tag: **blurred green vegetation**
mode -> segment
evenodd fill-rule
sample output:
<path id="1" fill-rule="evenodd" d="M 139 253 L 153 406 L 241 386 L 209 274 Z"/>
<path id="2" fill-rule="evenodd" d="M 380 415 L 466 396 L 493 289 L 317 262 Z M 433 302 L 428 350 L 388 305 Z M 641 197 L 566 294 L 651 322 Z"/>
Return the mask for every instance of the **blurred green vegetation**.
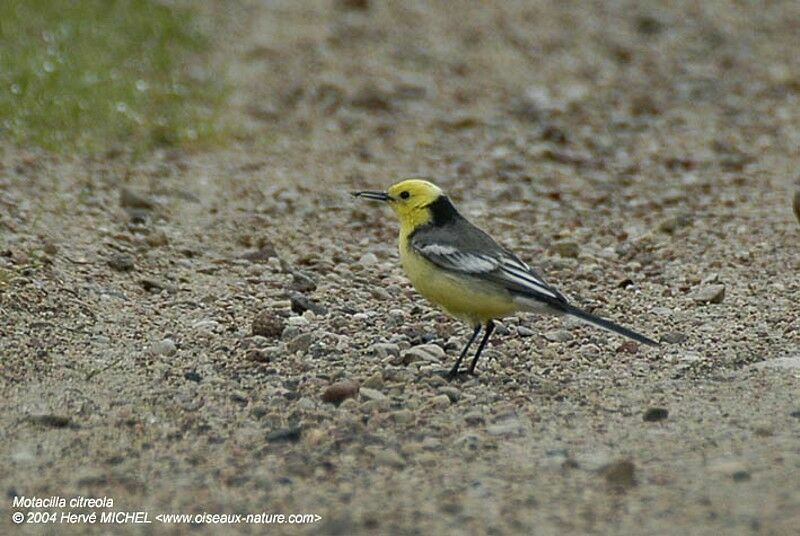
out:
<path id="1" fill-rule="evenodd" d="M 157 146 L 213 143 L 221 139 L 219 112 L 225 97 L 223 84 L 202 68 L 189 68 L 189 59 L 200 58 L 210 45 L 198 22 L 198 14 L 187 4 L 167 4 L 154 0 L 0 0 L 0 135 L 20 145 L 35 145 L 58 151 L 80 150 L 97 151 L 120 143 L 139 151 Z"/>

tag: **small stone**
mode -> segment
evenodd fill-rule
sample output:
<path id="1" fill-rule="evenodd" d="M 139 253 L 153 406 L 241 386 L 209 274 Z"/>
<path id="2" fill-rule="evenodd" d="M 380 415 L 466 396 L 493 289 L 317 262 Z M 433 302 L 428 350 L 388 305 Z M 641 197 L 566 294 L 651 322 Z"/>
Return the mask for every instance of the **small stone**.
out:
<path id="1" fill-rule="evenodd" d="M 44 244 L 43 249 L 44 253 L 48 255 L 53 256 L 57 254 L 59 250 L 58 245 L 53 242 L 48 240 Z"/>
<path id="2" fill-rule="evenodd" d="M 377 464 L 400 469 L 405 466 L 406 462 L 400 454 L 393 450 L 380 449 L 373 452 L 374 459 Z"/>
<path id="3" fill-rule="evenodd" d="M 617 347 L 616 351 L 622 353 L 636 354 L 639 349 L 639 345 L 636 341 L 630 340 L 626 340 L 618 347 Z"/>
<path id="4" fill-rule="evenodd" d="M 528 337 L 536 335 L 535 331 L 527 327 L 523 326 L 518 326 L 517 329 L 517 334 L 522 337 Z"/>
<path id="5" fill-rule="evenodd" d="M 371 252 L 368 252 L 363 255 L 358 261 L 359 264 L 363 266 L 371 266 L 379 262 L 379 260 L 375 254 Z"/>
<path id="6" fill-rule="evenodd" d="M 257 251 L 249 252 L 243 255 L 242 258 L 251 262 L 264 262 L 274 258 L 278 259 L 278 255 L 273 245 L 266 241 Z"/>
<path id="7" fill-rule="evenodd" d="M 749 480 L 751 477 L 747 468 L 743 463 L 736 461 L 721 461 L 709 465 L 709 471 L 727 476 L 738 482 Z"/>
<path id="8" fill-rule="evenodd" d="M 442 410 L 448 408 L 451 404 L 451 399 L 446 394 L 442 394 L 434 397 L 430 400 L 430 404 L 433 409 L 438 410 Z"/>
<path id="9" fill-rule="evenodd" d="M 393 412 L 391 415 L 395 422 L 399 424 L 407 424 L 413 422 L 415 418 L 415 416 L 413 412 L 407 409 L 403 409 Z"/>
<path id="10" fill-rule="evenodd" d="M 770 359 L 754 364 L 753 367 L 757 369 L 771 368 L 788 369 L 800 369 L 800 355 L 796 356 L 792 356 Z"/>
<path id="11" fill-rule="evenodd" d="M 317 286 L 315 281 L 311 276 L 301 272 L 293 272 L 293 281 L 291 287 L 294 290 L 300 292 L 310 292 L 316 290 Z"/>
<path id="12" fill-rule="evenodd" d="M 450 400 L 452 402 L 456 402 L 460 399 L 461 395 L 461 391 L 455 387 L 449 386 L 443 386 L 438 389 L 439 393 L 446 395 Z"/>
<path id="13" fill-rule="evenodd" d="M 291 307 L 292 311 L 298 314 L 302 314 L 309 310 L 318 315 L 326 315 L 328 311 L 327 308 L 298 293 L 291 296 Z"/>
<path id="14" fill-rule="evenodd" d="M 120 190 L 120 205 L 125 208 L 144 209 L 148 210 L 154 207 L 154 202 L 144 195 L 135 192 L 125 187 Z"/>
<path id="15" fill-rule="evenodd" d="M 552 342 L 567 342 L 571 341 L 573 337 L 570 332 L 562 329 L 558 329 L 545 332 L 544 335 L 545 339 Z"/>
<path id="16" fill-rule="evenodd" d="M 580 247 L 576 242 L 572 241 L 562 241 L 554 243 L 551 247 L 551 251 L 557 254 L 562 257 L 567 258 L 577 258 L 580 253 Z"/>
<path id="17" fill-rule="evenodd" d="M 662 343 L 663 342 L 669 344 L 678 344 L 683 342 L 687 340 L 687 335 L 683 333 L 679 332 L 669 332 L 669 333 L 662 335 L 660 339 Z"/>
<path id="18" fill-rule="evenodd" d="M 492 436 L 503 436 L 522 435 L 524 431 L 522 424 L 517 418 L 509 418 L 495 423 L 491 424 L 486 427 L 486 432 Z"/>
<path id="19" fill-rule="evenodd" d="M 360 394 L 362 398 L 369 400 L 388 400 L 387 396 L 381 392 L 375 389 L 365 387 L 360 389 Z"/>
<path id="20" fill-rule="evenodd" d="M 267 441 L 272 442 L 296 442 L 300 440 L 302 433 L 302 429 L 299 427 L 289 427 L 291 428 L 286 428 L 274 430 L 268 433 L 266 437 Z"/>
<path id="21" fill-rule="evenodd" d="M 165 338 L 152 346 L 150 351 L 154 354 L 159 355 L 172 356 L 177 352 L 177 348 L 175 342 L 169 338 Z"/>
<path id="22" fill-rule="evenodd" d="M 327 387 L 323 393 L 321 398 L 323 402 L 335 404 L 339 404 L 345 400 L 356 396 L 359 391 L 359 387 L 358 383 L 351 381 L 341 381 L 333 384 Z"/>
<path id="23" fill-rule="evenodd" d="M 371 346 L 370 351 L 382 359 L 392 356 L 399 357 L 400 353 L 400 349 L 397 344 L 389 343 L 378 343 Z"/>
<path id="24" fill-rule="evenodd" d="M 423 344 L 411 348 L 403 353 L 402 362 L 407 365 L 419 361 L 426 361 L 436 363 L 440 362 L 445 356 L 445 353 L 443 349 L 437 345 L 433 344 Z"/>
<path id="25" fill-rule="evenodd" d="M 636 485 L 635 470 L 635 464 L 630 460 L 618 460 L 607 465 L 601 468 L 600 472 L 606 480 L 608 484 L 620 490 L 628 489 Z"/>
<path id="26" fill-rule="evenodd" d="M 464 415 L 464 422 L 471 426 L 476 426 L 485 423 L 485 416 L 479 411 L 470 411 Z"/>
<path id="27" fill-rule="evenodd" d="M 376 372 L 366 380 L 363 382 L 363 386 L 367 388 L 374 389 L 381 389 L 384 385 L 383 376 L 381 372 Z"/>
<path id="28" fill-rule="evenodd" d="M 41 426 L 53 428 L 66 428 L 71 426 L 72 422 L 71 418 L 67 416 L 47 413 L 49 414 L 37 414 L 28 416 L 28 421 Z"/>
<path id="29" fill-rule="evenodd" d="M 709 303 L 718 304 L 722 302 L 725 296 L 725 292 L 726 288 L 724 284 L 715 284 L 700 288 L 690 295 L 690 298 L 693 299 L 696 303 L 701 304 Z"/>
<path id="30" fill-rule="evenodd" d="M 202 376 L 200 374 L 193 370 L 184 373 L 184 375 L 183 375 L 186 380 L 198 383 L 202 380 Z"/>
<path id="31" fill-rule="evenodd" d="M 170 293 L 174 293 L 177 292 L 177 287 L 169 283 L 155 279 L 150 278 L 146 278 L 139 281 L 140 285 L 148 292 L 160 292 L 165 290 Z"/>
<path id="32" fill-rule="evenodd" d="M 260 336 L 273 339 L 279 337 L 283 331 L 285 325 L 282 319 L 271 311 L 267 310 L 259 312 L 252 322 L 251 329 L 253 336 Z"/>
<path id="33" fill-rule="evenodd" d="M 113 270 L 121 272 L 127 272 L 133 270 L 135 267 L 134 258 L 130 254 L 124 253 L 117 253 L 108 260 L 108 264 Z"/>
<path id="34" fill-rule="evenodd" d="M 152 232 L 147 236 L 145 240 L 148 245 L 152 247 L 161 247 L 167 245 L 168 241 L 167 235 L 163 230 L 157 230 Z"/>
<path id="35" fill-rule="evenodd" d="M 669 414 L 668 410 L 666 408 L 658 407 L 651 407 L 646 410 L 643 415 L 643 420 L 646 422 L 656 422 L 667 419 Z"/>
<path id="36" fill-rule="evenodd" d="M 686 214 L 682 214 L 669 217 L 661 221 L 658 225 L 658 230 L 668 234 L 672 234 L 679 229 L 692 225 L 692 219 L 690 215 Z"/>
<path id="37" fill-rule="evenodd" d="M 286 344 L 287 351 L 292 354 L 299 352 L 305 353 L 313 341 L 313 335 L 310 333 L 304 333 L 295 337 L 288 342 Z"/>
<path id="38" fill-rule="evenodd" d="M 260 363 L 266 363 L 271 362 L 274 353 L 265 349 L 255 348 L 248 350 L 245 355 L 245 359 L 249 361 Z"/>

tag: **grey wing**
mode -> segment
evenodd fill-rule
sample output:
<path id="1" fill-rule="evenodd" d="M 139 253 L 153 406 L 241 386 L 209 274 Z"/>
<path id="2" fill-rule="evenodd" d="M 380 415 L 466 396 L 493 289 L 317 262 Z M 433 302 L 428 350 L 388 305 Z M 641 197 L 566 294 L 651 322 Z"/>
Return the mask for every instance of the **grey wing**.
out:
<path id="1" fill-rule="evenodd" d="M 568 301 L 562 294 L 546 283 L 542 277 L 512 253 L 498 245 L 494 240 L 479 229 L 463 221 L 459 226 L 432 227 L 421 229 L 411 237 L 411 246 L 415 252 L 445 270 L 473 276 L 499 284 L 512 293 L 539 300 L 552 305 L 564 304 Z"/>

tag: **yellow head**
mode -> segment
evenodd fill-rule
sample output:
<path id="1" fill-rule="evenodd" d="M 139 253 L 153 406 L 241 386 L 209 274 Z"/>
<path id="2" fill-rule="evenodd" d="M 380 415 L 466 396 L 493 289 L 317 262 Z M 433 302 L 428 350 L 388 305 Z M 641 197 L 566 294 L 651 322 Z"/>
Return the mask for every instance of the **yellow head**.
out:
<path id="1" fill-rule="evenodd" d="M 403 227 L 415 227 L 430 220 L 431 214 L 428 207 L 443 195 L 443 191 L 436 185 L 426 180 L 418 179 L 408 179 L 392 185 L 386 192 L 367 191 L 353 192 L 353 196 L 384 201 L 388 203 L 395 212 Z"/>

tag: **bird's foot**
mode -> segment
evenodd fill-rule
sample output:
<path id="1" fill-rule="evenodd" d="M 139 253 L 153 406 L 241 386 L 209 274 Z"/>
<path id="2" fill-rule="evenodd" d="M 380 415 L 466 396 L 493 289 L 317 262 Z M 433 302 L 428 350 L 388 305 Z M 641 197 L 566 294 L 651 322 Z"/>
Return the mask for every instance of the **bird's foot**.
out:
<path id="1" fill-rule="evenodd" d="M 442 372 L 441 374 L 446 380 L 450 382 L 457 381 L 461 382 L 466 381 L 473 378 L 477 376 L 473 371 L 469 371 L 463 370 L 459 371 L 454 369 L 452 369 L 447 372 Z"/>

